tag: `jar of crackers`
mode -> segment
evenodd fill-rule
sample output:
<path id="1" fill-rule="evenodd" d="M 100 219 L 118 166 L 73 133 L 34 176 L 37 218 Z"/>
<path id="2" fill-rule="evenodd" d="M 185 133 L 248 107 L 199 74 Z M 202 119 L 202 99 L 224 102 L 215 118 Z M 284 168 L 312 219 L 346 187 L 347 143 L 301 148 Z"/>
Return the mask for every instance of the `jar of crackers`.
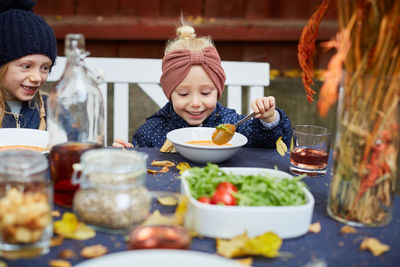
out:
<path id="1" fill-rule="evenodd" d="M 72 184 L 79 184 L 80 188 L 75 194 L 73 202 L 73 209 L 80 220 L 100 231 L 110 233 L 126 233 L 132 225 L 142 222 L 148 215 L 151 207 L 151 197 L 145 186 L 145 182 L 147 170 L 146 164 L 147 154 L 133 151 L 105 148 L 87 151 L 81 156 L 81 160 L 79 164 L 74 164 L 74 172 L 72 180 Z"/>
<path id="2" fill-rule="evenodd" d="M 9 258 L 29 258 L 47 253 L 49 249 L 50 240 L 53 234 L 51 211 L 53 198 L 51 182 L 47 175 L 48 165 L 48 161 L 45 155 L 37 152 L 25 150 L 10 151 L 0 152 L 0 257 Z"/>

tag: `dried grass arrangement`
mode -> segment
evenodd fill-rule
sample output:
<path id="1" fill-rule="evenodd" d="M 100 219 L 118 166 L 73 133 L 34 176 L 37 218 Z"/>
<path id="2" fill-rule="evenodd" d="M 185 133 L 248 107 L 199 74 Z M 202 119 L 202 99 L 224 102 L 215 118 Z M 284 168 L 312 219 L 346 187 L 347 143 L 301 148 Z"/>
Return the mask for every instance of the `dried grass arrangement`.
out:
<path id="1" fill-rule="evenodd" d="M 323 46 L 328 49 L 333 48 L 337 51 L 328 64 L 324 83 L 320 91 L 317 106 L 320 115 L 325 116 L 328 110 L 338 99 L 337 134 L 335 144 L 333 173 L 328 204 L 328 214 L 341 221 L 356 225 L 372 226 L 385 225 L 390 221 L 396 178 L 400 175 L 399 166 L 400 134 L 399 130 L 400 68 L 400 0 L 337 0 L 331 4 L 331 0 L 324 0 L 303 31 L 299 44 L 299 61 L 303 71 L 303 80 L 309 101 L 313 101 L 314 92 L 311 88 L 313 71 L 312 58 L 315 49 L 315 41 L 319 23 L 329 5 L 336 2 L 338 10 L 338 25 L 339 31 L 335 39 L 324 43 Z"/>

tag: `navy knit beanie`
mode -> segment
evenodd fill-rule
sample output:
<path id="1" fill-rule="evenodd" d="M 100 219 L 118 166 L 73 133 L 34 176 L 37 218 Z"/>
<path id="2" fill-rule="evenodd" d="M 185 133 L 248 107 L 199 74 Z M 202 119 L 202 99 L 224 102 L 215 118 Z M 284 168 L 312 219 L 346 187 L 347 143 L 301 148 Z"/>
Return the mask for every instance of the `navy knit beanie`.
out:
<path id="1" fill-rule="evenodd" d="M 47 24 L 43 18 L 33 13 L 32 9 L 35 4 L 36 3 L 28 0 L 0 0 L 0 66 L 12 61 L 28 55 L 39 54 L 47 56 L 52 60 L 52 64 L 54 64 L 57 54 L 57 45 L 54 32 L 51 27 Z"/>

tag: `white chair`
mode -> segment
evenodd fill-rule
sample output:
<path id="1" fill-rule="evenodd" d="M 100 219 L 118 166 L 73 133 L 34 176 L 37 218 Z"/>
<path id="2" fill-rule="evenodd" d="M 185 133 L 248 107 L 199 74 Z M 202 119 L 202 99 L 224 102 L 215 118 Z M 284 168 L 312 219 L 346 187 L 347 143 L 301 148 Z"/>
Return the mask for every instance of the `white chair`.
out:
<path id="1" fill-rule="evenodd" d="M 159 80 L 161 76 L 161 59 L 118 58 L 94 57 L 88 57 L 85 60 L 88 67 L 93 70 L 102 73 L 104 77 L 105 83 L 100 86 L 105 100 L 105 107 L 107 107 L 107 84 L 111 83 L 114 84 L 114 98 L 113 105 L 114 109 L 113 120 L 113 138 L 117 137 L 130 141 L 129 130 L 129 84 L 137 84 L 159 107 L 163 107 L 168 101 L 164 94 L 159 84 Z M 249 102 L 247 114 L 251 112 L 250 107 L 250 103 L 255 99 L 264 95 L 264 86 L 269 86 L 269 63 L 252 62 L 222 61 L 226 76 L 227 106 L 234 109 L 241 114 L 242 112 L 242 86 L 249 86 L 249 92 L 247 101 Z M 55 81 L 59 80 L 64 70 L 66 62 L 66 57 L 58 57 L 50 75 L 48 81 Z"/>

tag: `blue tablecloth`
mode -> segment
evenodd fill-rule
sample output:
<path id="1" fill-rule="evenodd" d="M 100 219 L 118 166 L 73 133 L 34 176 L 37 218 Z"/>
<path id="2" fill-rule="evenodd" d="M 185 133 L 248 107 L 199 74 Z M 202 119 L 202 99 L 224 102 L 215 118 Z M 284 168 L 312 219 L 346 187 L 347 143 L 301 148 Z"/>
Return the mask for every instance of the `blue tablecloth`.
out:
<path id="1" fill-rule="evenodd" d="M 323 261 L 329 266 L 400 266 L 400 197 L 396 195 L 394 204 L 393 219 L 387 226 L 372 228 L 357 228 L 358 234 L 340 234 L 340 228 L 344 225 L 328 217 L 326 210 L 330 176 L 329 170 L 327 176 L 316 178 L 304 178 L 316 201 L 312 221 L 321 223 L 322 229 L 318 234 L 310 233 L 294 239 L 285 239 L 280 251 L 290 253 L 291 257 L 281 257 L 270 259 L 259 257 L 254 257 L 253 266 L 303 266 L 310 262 Z M 58 258 L 59 252 L 65 249 L 72 249 L 78 255 L 83 247 L 100 243 L 108 247 L 110 253 L 126 250 L 124 235 L 113 235 L 97 232 L 96 237 L 85 241 L 67 240 L 60 246 L 51 248 L 49 253 L 40 257 L 28 260 L 4 260 L 10 266 L 48 266 L 49 260 Z M 219 165 L 223 167 L 253 167 L 272 168 L 276 166 L 279 170 L 288 172 L 288 156 L 282 158 L 275 150 L 263 149 L 242 148 L 234 157 Z M 147 174 L 146 186 L 151 190 L 165 190 L 173 192 L 179 192 L 180 186 L 180 180 L 175 178 L 180 174 L 174 167 L 169 172 L 155 175 Z M 391 247 L 389 251 L 378 257 L 373 256 L 369 251 L 363 251 L 358 248 L 364 237 L 374 237 Z M 187 161 L 178 154 L 164 154 L 153 148 L 141 148 L 137 150 L 149 154 L 148 166 L 152 160 L 170 160 L 176 162 Z M 192 250 L 210 253 L 215 253 L 216 243 L 214 239 L 206 238 L 194 238 L 191 246 Z M 73 265 L 86 260 L 79 256 L 74 259 L 68 259 Z M 60 207 L 55 207 L 62 212 L 68 210 Z M 189 162 L 191 166 L 203 166 L 193 163 Z"/>

